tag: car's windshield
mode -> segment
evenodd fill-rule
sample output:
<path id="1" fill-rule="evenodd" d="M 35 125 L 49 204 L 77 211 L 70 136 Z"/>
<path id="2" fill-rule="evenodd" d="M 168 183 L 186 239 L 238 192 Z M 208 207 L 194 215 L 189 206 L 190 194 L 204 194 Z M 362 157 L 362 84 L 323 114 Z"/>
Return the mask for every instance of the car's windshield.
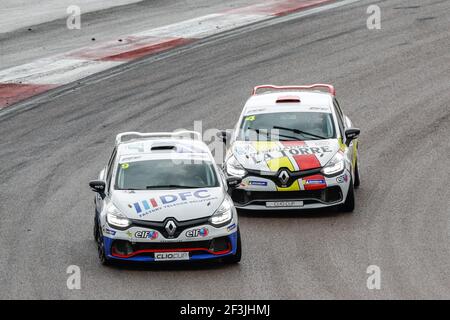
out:
<path id="1" fill-rule="evenodd" d="M 207 188 L 219 186 L 217 177 L 212 162 L 196 160 L 197 161 L 177 161 L 175 164 L 172 160 L 164 159 L 162 160 L 150 160 L 119 164 L 117 173 L 115 189 L 122 190 L 140 190 L 163 189 L 194 188 Z"/>
<path id="2" fill-rule="evenodd" d="M 280 113 L 270 113 L 245 116 L 240 128 L 238 140 L 251 141 L 263 140 L 278 141 L 305 140 L 315 140 L 335 138 L 335 128 L 331 113 L 313 112 L 284 112 Z"/>

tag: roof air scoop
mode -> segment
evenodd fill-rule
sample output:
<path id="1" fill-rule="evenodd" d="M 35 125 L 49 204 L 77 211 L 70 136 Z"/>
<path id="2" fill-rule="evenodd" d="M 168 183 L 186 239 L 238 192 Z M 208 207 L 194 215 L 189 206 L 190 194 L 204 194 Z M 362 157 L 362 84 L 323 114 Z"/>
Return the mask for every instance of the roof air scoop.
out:
<path id="1" fill-rule="evenodd" d="M 276 103 L 299 103 L 301 102 L 299 97 L 297 96 L 281 96 L 277 98 Z"/>
<path id="2" fill-rule="evenodd" d="M 154 145 L 156 146 L 152 146 L 151 151 L 174 151 L 176 150 L 176 146 L 172 145 Z"/>

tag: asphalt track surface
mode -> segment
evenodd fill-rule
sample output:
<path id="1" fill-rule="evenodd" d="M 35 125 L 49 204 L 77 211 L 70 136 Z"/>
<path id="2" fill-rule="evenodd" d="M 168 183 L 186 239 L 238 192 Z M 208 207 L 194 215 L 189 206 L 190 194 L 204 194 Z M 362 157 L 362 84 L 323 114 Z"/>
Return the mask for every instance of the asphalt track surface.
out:
<path id="1" fill-rule="evenodd" d="M 51 21 L 37 25 L 32 25 L 8 32 L 8 26 L 0 25 L 0 69 L 4 69 L 27 63 L 34 60 L 63 53 L 98 43 L 117 40 L 139 31 L 147 30 L 211 14 L 258 3 L 258 0 L 230 0 L 226 1 L 218 0 L 146 0 L 124 6 L 119 6 L 94 12 L 85 12 L 94 5 L 92 0 L 81 0 L 82 5 L 81 30 L 68 30 L 66 24 L 66 18 Z M 26 21 L 30 23 L 35 20 L 26 18 L 32 16 L 42 19 L 39 14 L 43 11 L 36 12 L 36 4 L 26 5 L 14 2 L 14 6 L 23 7 L 22 16 L 17 16 L 17 23 Z M 0 21 L 8 21 L 19 10 L 14 10 L 12 15 L 7 8 L 0 12 Z M 68 0 L 53 0 L 60 12 Z M 112 2 L 103 0 L 99 5 L 111 5 L 123 0 Z M 65 8 L 61 13 L 66 14 Z M 56 8 L 47 11 L 53 12 Z M 51 0 L 43 0 L 47 3 Z"/>
<path id="2" fill-rule="evenodd" d="M 449 72 L 450 68 L 450 2 L 443 0 L 395 1 L 365 1 L 314 15 L 207 41 L 156 59 L 144 59 L 117 73 L 105 73 L 68 90 L 47 94 L 34 105 L 0 119 L 0 242 L 0 298 L 117 298 L 121 299 L 196 298 L 215 299 L 370 298 L 450 298 L 449 198 L 450 110 Z M 211 265 L 172 267 L 100 267 L 92 235 L 93 195 L 87 186 L 108 159 L 116 133 L 129 130 L 162 131 L 193 127 L 194 120 L 203 120 L 203 128 L 231 128 L 252 88 L 255 84 L 304 84 L 329 81 L 335 85 L 342 107 L 362 130 L 361 143 L 362 187 L 356 192 L 357 206 L 354 214 L 340 214 L 330 210 L 304 213 L 240 214 L 244 250 L 242 264 L 231 266 Z M 382 12 L 382 30 L 366 29 L 367 6 L 372 3 L 380 5 Z M 82 290 L 67 290 L 66 267 L 77 264 L 82 271 Z M 366 268 L 370 265 L 380 266 L 382 273 L 381 290 L 368 290 Z"/>

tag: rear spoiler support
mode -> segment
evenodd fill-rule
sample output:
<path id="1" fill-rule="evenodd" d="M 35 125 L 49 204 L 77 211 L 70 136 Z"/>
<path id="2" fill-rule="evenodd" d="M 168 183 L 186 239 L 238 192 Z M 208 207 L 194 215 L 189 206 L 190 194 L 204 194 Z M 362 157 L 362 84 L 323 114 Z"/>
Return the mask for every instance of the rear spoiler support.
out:
<path id="1" fill-rule="evenodd" d="M 193 137 L 193 140 L 202 140 L 201 133 L 194 131 L 178 131 L 176 132 L 169 132 L 149 133 L 131 132 L 127 132 L 121 133 L 116 136 L 116 145 L 126 141 L 144 139 L 148 139 L 171 138 L 182 138 L 188 136 Z"/>
<path id="2" fill-rule="evenodd" d="M 327 92 L 334 96 L 336 95 L 336 92 L 334 86 L 329 84 L 314 84 L 310 85 L 303 85 L 299 86 L 295 85 L 291 86 L 287 86 L 265 85 L 255 86 L 252 92 L 252 95 L 257 95 L 257 91 L 262 89 L 281 90 L 311 90 L 326 89 Z"/>

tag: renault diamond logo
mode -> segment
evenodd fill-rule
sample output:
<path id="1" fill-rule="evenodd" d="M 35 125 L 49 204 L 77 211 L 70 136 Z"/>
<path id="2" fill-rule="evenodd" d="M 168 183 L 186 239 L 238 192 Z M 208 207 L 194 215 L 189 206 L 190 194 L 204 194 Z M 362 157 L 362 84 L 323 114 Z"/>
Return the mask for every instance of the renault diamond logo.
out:
<path id="1" fill-rule="evenodd" d="M 282 185 L 286 185 L 288 182 L 290 178 L 290 176 L 287 170 L 283 170 L 279 173 L 278 178 Z"/>
<path id="2" fill-rule="evenodd" d="M 173 220 L 169 220 L 166 224 L 165 226 L 165 230 L 166 230 L 169 236 L 173 236 L 174 235 L 177 228 L 177 227 L 174 221 Z"/>

